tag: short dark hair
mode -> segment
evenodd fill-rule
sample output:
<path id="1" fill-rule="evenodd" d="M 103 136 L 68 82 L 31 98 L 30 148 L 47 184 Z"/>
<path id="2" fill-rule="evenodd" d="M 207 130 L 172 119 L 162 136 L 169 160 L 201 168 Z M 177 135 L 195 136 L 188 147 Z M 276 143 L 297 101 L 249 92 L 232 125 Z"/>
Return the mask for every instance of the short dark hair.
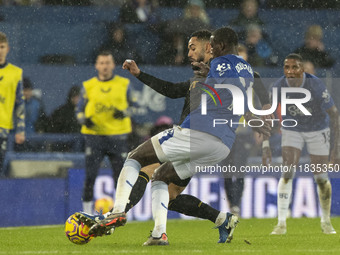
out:
<path id="1" fill-rule="evenodd" d="M 197 37 L 199 39 L 209 41 L 212 34 L 211 31 L 207 30 L 200 30 L 193 32 L 191 35 L 191 37 Z"/>
<path id="2" fill-rule="evenodd" d="M 2 32 L 0 32 L 0 43 L 8 43 L 8 40 L 6 34 Z"/>
<path id="3" fill-rule="evenodd" d="M 107 56 L 111 55 L 113 59 L 113 61 L 115 61 L 114 58 L 113 53 L 111 51 L 107 50 L 102 50 L 104 51 L 101 51 L 98 53 L 96 58 L 95 61 L 97 61 L 99 56 Z"/>
<path id="4" fill-rule="evenodd" d="M 301 55 L 296 53 L 290 53 L 285 59 L 285 60 L 288 59 L 294 59 L 300 61 L 302 64 L 303 60 L 303 59 Z"/>
<path id="5" fill-rule="evenodd" d="M 33 85 L 30 79 L 26 77 L 24 77 L 23 80 L 23 89 L 28 89 L 32 90 L 33 89 Z"/>
<path id="6" fill-rule="evenodd" d="M 235 48 L 238 44 L 238 38 L 237 34 L 232 28 L 228 27 L 223 27 L 214 31 L 212 34 L 216 43 L 223 43 L 229 46 L 235 46 Z"/>
<path id="7" fill-rule="evenodd" d="M 107 56 L 112 55 L 112 52 L 108 50 L 102 50 L 104 51 L 100 51 L 97 55 L 97 57 L 100 56 Z"/>

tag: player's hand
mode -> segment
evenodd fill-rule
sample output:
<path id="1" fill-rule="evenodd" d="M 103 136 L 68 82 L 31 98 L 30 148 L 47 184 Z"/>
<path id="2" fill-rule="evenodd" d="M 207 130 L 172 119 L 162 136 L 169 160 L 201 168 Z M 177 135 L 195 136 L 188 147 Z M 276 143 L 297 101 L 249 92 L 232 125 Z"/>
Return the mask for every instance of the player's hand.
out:
<path id="1" fill-rule="evenodd" d="M 274 119 L 275 117 L 273 113 L 269 115 L 260 116 L 262 117 L 260 118 L 264 121 L 267 119 Z M 271 105 L 270 104 L 266 104 L 262 106 L 262 110 L 267 110 L 271 108 Z"/>
<path id="2" fill-rule="evenodd" d="M 271 148 L 268 146 L 262 148 L 262 164 L 265 166 L 269 166 L 267 165 L 271 164 L 272 160 Z"/>
<path id="3" fill-rule="evenodd" d="M 123 69 L 127 70 L 133 75 L 136 77 L 138 77 L 140 75 L 140 71 L 141 72 L 136 63 L 134 60 L 126 59 L 128 60 L 125 60 L 122 66 Z"/>
<path id="4" fill-rule="evenodd" d="M 116 108 L 113 114 L 113 117 L 116 119 L 124 119 L 126 116 L 124 112 L 117 109 Z"/>
<path id="5" fill-rule="evenodd" d="M 191 63 L 192 67 L 193 71 L 194 69 L 194 73 L 196 76 L 204 78 L 207 77 L 208 74 L 210 70 L 210 66 L 209 65 L 204 63 L 205 62 L 193 62 Z"/>
<path id="6" fill-rule="evenodd" d="M 18 144 L 23 144 L 25 141 L 25 134 L 23 133 L 19 133 L 15 134 L 15 142 Z"/>
<path id="7" fill-rule="evenodd" d="M 266 137 L 270 137 L 271 133 L 271 126 L 268 121 L 263 121 L 258 117 L 254 115 L 250 112 L 249 111 L 245 113 L 244 117 L 247 122 L 249 122 L 251 120 L 258 120 L 259 122 L 262 121 L 263 125 L 261 126 L 254 126 L 252 127 L 253 131 L 255 131 L 265 136 Z"/>
<path id="8" fill-rule="evenodd" d="M 91 118 L 86 118 L 84 124 L 87 128 L 91 128 L 95 125 L 93 121 L 92 122 Z"/>

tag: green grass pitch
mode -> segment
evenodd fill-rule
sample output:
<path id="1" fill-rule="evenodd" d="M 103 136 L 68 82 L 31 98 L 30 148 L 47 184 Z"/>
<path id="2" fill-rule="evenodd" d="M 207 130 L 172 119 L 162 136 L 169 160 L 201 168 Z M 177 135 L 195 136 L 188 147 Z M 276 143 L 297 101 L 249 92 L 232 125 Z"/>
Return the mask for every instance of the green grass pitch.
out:
<path id="1" fill-rule="evenodd" d="M 300 218 L 302 219 L 288 219 L 288 233 L 283 236 L 270 236 L 269 234 L 276 223 L 277 219 L 242 219 L 234 233 L 234 240 L 229 244 L 217 244 L 218 236 L 218 230 L 211 227 L 215 226 L 210 222 L 201 220 L 169 220 L 167 229 L 170 245 L 166 247 L 142 247 L 142 243 L 146 240 L 153 226 L 153 222 L 128 222 L 126 226 L 118 228 L 112 236 L 99 237 L 94 239 L 86 245 L 76 245 L 71 243 L 64 234 L 64 225 L 51 226 L 0 228 L 0 255 L 23 254 L 94 254 L 98 255 L 111 254 L 340 254 L 340 243 L 339 234 L 333 235 L 322 234 L 320 227 L 320 219 Z M 333 218 L 332 222 L 335 229 L 340 233 L 340 218 Z"/>

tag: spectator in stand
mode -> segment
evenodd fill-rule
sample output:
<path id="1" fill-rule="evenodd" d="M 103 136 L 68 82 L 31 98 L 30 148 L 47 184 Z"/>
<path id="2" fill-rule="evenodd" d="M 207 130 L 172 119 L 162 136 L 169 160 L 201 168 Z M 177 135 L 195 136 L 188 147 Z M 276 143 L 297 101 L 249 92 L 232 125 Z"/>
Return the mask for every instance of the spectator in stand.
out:
<path id="1" fill-rule="evenodd" d="M 333 66 L 336 61 L 325 51 L 325 47 L 322 41 L 323 35 L 323 31 L 321 25 L 313 25 L 307 28 L 305 35 L 305 41 L 303 46 L 295 50 L 294 52 L 300 54 L 304 61 L 309 61 L 313 63 L 317 68 L 329 68 Z"/>
<path id="2" fill-rule="evenodd" d="M 313 75 L 316 75 L 315 67 L 313 63 L 309 61 L 303 61 L 303 65 L 304 69 L 305 72 Z"/>
<path id="3" fill-rule="evenodd" d="M 239 39 L 244 41 L 246 34 L 245 28 L 251 25 L 255 24 L 261 27 L 265 25 L 265 23 L 259 18 L 258 13 L 258 4 L 257 0 L 245 0 L 241 3 L 240 7 L 240 11 L 238 17 L 232 20 L 231 21 L 229 25 L 236 28 L 235 29 L 238 31 Z"/>
<path id="4" fill-rule="evenodd" d="M 245 46 L 247 47 L 248 57 L 248 62 L 253 66 L 259 66 L 274 65 L 278 62 L 278 57 L 273 55 L 273 51 L 269 43 L 264 39 L 261 27 L 255 24 L 252 24 L 247 27 L 246 33 Z"/>
<path id="5" fill-rule="evenodd" d="M 16 152 L 17 151 L 23 151 L 30 152 L 44 150 L 44 146 L 42 143 L 31 140 L 30 135 L 38 133 L 43 133 L 47 131 L 49 120 L 45 112 L 43 103 L 38 96 L 34 95 L 33 87 L 32 83 L 29 78 L 23 77 L 23 93 L 25 105 L 25 133 L 27 137 L 26 141 L 21 144 L 15 144 L 14 148 Z"/>
<path id="6" fill-rule="evenodd" d="M 48 118 L 45 112 L 43 103 L 38 97 L 34 95 L 32 82 L 27 78 L 23 77 L 23 93 L 25 101 L 25 131 L 26 135 L 37 133 L 41 133 L 46 132 L 48 124 Z"/>
<path id="7" fill-rule="evenodd" d="M 152 24 L 158 21 L 156 14 L 154 10 L 158 7 L 158 1 L 156 0 L 128 0 L 122 6 L 120 10 L 120 21 L 123 23 L 147 23 Z"/>
<path id="8" fill-rule="evenodd" d="M 78 121 L 76 117 L 75 109 L 80 99 L 80 86 L 73 86 L 69 91 L 66 103 L 54 111 L 51 116 L 51 121 L 50 132 L 55 133 L 80 133 L 81 126 Z"/>
<path id="9" fill-rule="evenodd" d="M 126 33 L 122 24 L 113 23 L 108 26 L 108 37 L 106 42 L 101 46 L 99 50 L 95 52 L 95 54 L 94 58 L 95 60 L 98 54 L 99 53 L 105 51 L 110 51 L 115 58 L 115 62 L 119 65 L 124 63 L 125 59 L 133 59 L 136 61 L 141 61 L 141 57 L 138 54 L 135 49 L 127 47 L 128 43 L 127 42 Z"/>
<path id="10" fill-rule="evenodd" d="M 182 17 L 169 23 L 165 31 L 165 36 L 163 40 L 158 58 L 160 64 L 170 64 L 179 65 L 188 64 L 189 61 L 186 55 L 186 43 L 189 39 L 192 33 L 199 30 L 206 29 L 210 29 L 210 22 L 207 14 L 205 10 L 205 6 L 202 0 L 189 0 L 184 10 L 184 13 Z"/>
<path id="11" fill-rule="evenodd" d="M 255 0 L 244 0 L 240 6 L 240 11 L 238 17 L 230 22 L 230 25 L 235 26 L 241 26 L 245 27 L 251 24 L 256 24 L 260 26 L 264 26 L 264 22 L 259 18 L 258 13 L 258 2 Z"/>

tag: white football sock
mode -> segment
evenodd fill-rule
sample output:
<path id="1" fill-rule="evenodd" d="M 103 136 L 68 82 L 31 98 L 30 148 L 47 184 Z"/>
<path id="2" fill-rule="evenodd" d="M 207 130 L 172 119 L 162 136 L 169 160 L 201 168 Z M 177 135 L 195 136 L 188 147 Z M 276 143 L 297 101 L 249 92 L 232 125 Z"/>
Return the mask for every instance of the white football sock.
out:
<path id="1" fill-rule="evenodd" d="M 215 223 L 216 227 L 218 227 L 222 225 L 226 219 L 227 215 L 226 213 L 220 212 L 217 217 Z"/>
<path id="2" fill-rule="evenodd" d="M 154 230 L 153 228 L 152 235 L 154 237 L 159 237 L 163 234 L 161 233 L 166 233 L 166 226 L 168 209 L 167 207 L 169 202 L 169 198 L 168 185 L 162 181 L 153 181 L 151 185 L 152 199 L 152 212 L 155 223 Z"/>
<path id="3" fill-rule="evenodd" d="M 91 214 L 93 214 L 93 201 L 83 201 L 82 203 L 83 207 L 83 211 L 86 213 Z"/>
<path id="4" fill-rule="evenodd" d="M 331 200 L 332 193 L 332 189 L 331 184 L 329 180 L 328 179 L 325 183 L 321 184 L 322 183 L 317 183 L 317 188 L 319 199 L 321 210 L 321 222 L 326 222 L 330 221 Z"/>
<path id="5" fill-rule="evenodd" d="M 113 213 L 120 213 L 125 211 L 126 204 L 129 202 L 129 198 L 132 188 L 136 181 L 138 177 L 141 166 L 136 160 L 132 159 L 127 159 L 125 162 L 118 179 L 116 192 L 115 203 L 113 211 Z"/>
<path id="6" fill-rule="evenodd" d="M 285 183 L 284 179 L 280 178 L 278 186 L 277 204 L 278 210 L 278 224 L 282 225 L 286 225 L 286 220 L 289 206 L 290 202 L 290 198 L 292 193 L 292 179 L 289 179 L 287 183 Z"/>

